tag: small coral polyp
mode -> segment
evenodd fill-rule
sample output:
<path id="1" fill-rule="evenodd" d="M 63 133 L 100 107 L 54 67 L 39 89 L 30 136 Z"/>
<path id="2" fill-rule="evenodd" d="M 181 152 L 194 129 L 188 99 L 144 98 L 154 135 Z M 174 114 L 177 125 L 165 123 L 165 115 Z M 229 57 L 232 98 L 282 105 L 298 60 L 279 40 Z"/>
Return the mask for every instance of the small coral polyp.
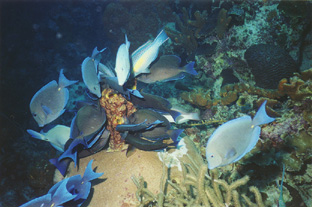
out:
<path id="1" fill-rule="evenodd" d="M 124 117 L 128 117 L 129 116 L 136 111 L 136 109 L 134 105 L 130 102 L 125 99 L 121 94 L 117 94 L 114 90 L 107 88 L 102 91 L 102 97 L 100 100 L 100 105 L 106 110 L 107 120 L 107 128 L 110 132 L 109 152 L 110 151 L 118 151 L 123 149 L 124 147 L 124 140 L 121 139 L 121 136 L 119 132 L 115 130 L 116 126 L 124 123 Z"/>

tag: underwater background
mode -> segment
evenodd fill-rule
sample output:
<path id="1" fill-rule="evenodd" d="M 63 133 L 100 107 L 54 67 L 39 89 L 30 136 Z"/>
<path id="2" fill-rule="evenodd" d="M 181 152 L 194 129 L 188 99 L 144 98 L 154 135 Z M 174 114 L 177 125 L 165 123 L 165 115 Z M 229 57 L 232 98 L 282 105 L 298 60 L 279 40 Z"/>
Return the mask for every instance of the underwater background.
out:
<path id="1" fill-rule="evenodd" d="M 87 99 L 85 94 L 86 88 L 81 77 L 81 64 L 85 57 L 90 55 L 94 47 L 107 48 L 102 58 L 107 65 L 114 65 L 116 52 L 126 33 L 131 43 L 130 52 L 150 39 L 154 39 L 162 28 L 170 39 L 160 47 L 159 55 L 178 55 L 181 59 L 181 66 L 195 60 L 196 76 L 186 74 L 183 79 L 167 82 L 158 82 L 142 86 L 146 92 L 168 99 L 173 106 L 180 106 L 188 112 L 196 112 L 200 114 L 200 121 L 190 121 L 180 124 L 173 124 L 175 128 L 185 129 L 181 137 L 186 136 L 193 141 L 205 160 L 205 149 L 208 138 L 220 124 L 247 114 L 253 116 L 263 101 L 267 100 L 267 113 L 277 121 L 262 127 L 260 139 L 255 148 L 234 165 L 222 167 L 223 179 L 234 179 L 249 175 L 248 186 L 257 186 L 267 206 L 277 206 L 281 190 L 276 183 L 282 180 L 283 163 L 285 167 L 285 176 L 283 186 L 284 200 L 289 207 L 305 207 L 312 206 L 312 51 L 312 7 L 310 1 L 226 1 L 169 1 L 108 1 L 104 0 L 84 1 L 37 1 L 0 1 L 0 207 L 18 206 L 46 193 L 52 187 L 55 168 L 48 160 L 60 154 L 48 143 L 32 138 L 25 129 L 40 130 L 29 110 L 29 103 L 34 94 L 44 85 L 52 80 L 58 80 L 59 71 L 63 68 L 67 78 L 80 82 L 70 87 L 70 98 L 64 114 L 52 123 L 69 125 L 74 114 L 73 109 L 77 101 Z"/>

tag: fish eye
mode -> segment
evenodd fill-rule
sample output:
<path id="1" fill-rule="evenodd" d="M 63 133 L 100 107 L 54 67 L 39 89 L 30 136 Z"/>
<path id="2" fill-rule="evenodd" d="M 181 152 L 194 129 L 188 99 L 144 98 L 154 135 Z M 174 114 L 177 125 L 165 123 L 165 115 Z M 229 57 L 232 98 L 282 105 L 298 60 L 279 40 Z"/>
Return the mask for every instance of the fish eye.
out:
<path id="1" fill-rule="evenodd" d="M 96 90 L 96 87 L 94 87 L 94 90 Z"/>
<path id="2" fill-rule="evenodd" d="M 31 114 L 35 117 L 38 115 L 35 113 Z"/>
<path id="3" fill-rule="evenodd" d="M 215 156 L 213 155 L 209 156 L 212 158 Z"/>

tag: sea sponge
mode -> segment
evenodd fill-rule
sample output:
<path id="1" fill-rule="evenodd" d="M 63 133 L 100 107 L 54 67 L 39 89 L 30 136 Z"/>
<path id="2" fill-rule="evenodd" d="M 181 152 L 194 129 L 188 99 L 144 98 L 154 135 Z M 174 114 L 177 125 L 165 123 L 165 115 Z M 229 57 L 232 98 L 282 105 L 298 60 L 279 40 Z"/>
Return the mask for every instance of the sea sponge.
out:
<path id="1" fill-rule="evenodd" d="M 125 122 L 124 118 L 129 116 L 136 111 L 136 109 L 132 103 L 128 101 L 120 94 L 118 94 L 113 90 L 109 88 L 107 88 L 102 91 L 102 96 L 100 100 L 100 104 L 106 111 L 107 120 L 108 124 L 107 123 L 107 128 L 110 132 L 110 140 L 109 144 L 110 150 L 114 151 L 123 149 L 124 144 L 124 140 L 121 139 L 121 136 L 119 132 L 115 130 L 116 126 Z"/>
<path id="2" fill-rule="evenodd" d="M 244 56 L 248 64 L 251 69 L 251 71 L 255 78 L 256 84 L 260 87 L 270 89 L 276 89 L 280 80 L 284 78 L 288 78 L 292 76 L 294 72 L 298 72 L 298 66 L 289 54 L 285 50 L 278 46 L 266 44 L 257 44 L 259 45 L 254 45 L 248 48 L 245 53 Z"/>

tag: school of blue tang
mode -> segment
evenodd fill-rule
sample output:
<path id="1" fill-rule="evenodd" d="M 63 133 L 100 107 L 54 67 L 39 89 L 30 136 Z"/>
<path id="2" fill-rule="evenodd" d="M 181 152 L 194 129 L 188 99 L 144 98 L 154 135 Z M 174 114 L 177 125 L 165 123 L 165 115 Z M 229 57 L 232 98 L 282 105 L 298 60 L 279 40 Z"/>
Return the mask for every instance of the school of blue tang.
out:
<path id="1" fill-rule="evenodd" d="M 186 74 L 197 75 L 194 66 L 195 62 L 191 62 L 184 66 L 180 66 L 182 59 L 173 55 L 163 55 L 156 61 L 160 46 L 169 39 L 163 29 L 154 40 L 149 40 L 129 55 L 130 42 L 125 34 L 125 41 L 118 49 L 116 56 L 115 68 L 113 69 L 101 63 L 102 54 L 106 48 L 99 51 L 96 47 L 91 56 L 84 59 L 81 66 L 82 79 L 88 90 L 87 93 L 91 101 L 77 103 L 77 112 L 73 118 L 70 126 L 52 125 L 51 122 L 55 120 L 65 112 L 65 107 L 69 98 L 69 93 L 67 87 L 78 82 L 68 80 L 61 69 L 58 84 L 55 80 L 42 87 L 33 97 L 30 103 L 30 110 L 33 117 L 40 127 L 45 127 L 39 132 L 30 129 L 26 131 L 34 138 L 50 142 L 53 147 L 62 153 L 59 157 L 50 159 L 51 163 L 65 176 L 69 164 L 72 160 L 78 167 L 78 159 L 98 152 L 104 148 L 110 138 L 110 132 L 105 128 L 107 123 L 105 110 L 99 104 L 99 98 L 104 87 L 109 87 L 122 95 L 140 109 L 130 116 L 126 118 L 126 122 L 117 126 L 116 130 L 122 133 L 122 137 L 129 146 L 143 150 L 160 150 L 177 147 L 180 140 L 180 135 L 184 130 L 172 128 L 170 123 L 174 122 L 178 124 L 191 120 L 200 120 L 199 113 L 189 113 L 177 108 L 173 108 L 169 101 L 161 97 L 140 91 L 130 84 L 137 80 L 146 84 L 158 82 L 172 81 L 184 78 Z M 207 141 L 206 154 L 209 169 L 227 165 L 236 162 L 252 149 L 258 141 L 261 129 L 259 125 L 269 123 L 275 120 L 266 114 L 264 102 L 253 119 L 249 116 L 238 118 L 227 122 L 220 126 Z M 26 203 L 21 207 L 34 206 L 81 206 L 88 196 L 91 188 L 90 181 L 99 178 L 104 173 L 96 173 L 91 169 L 92 161 L 90 161 L 83 177 L 78 175 L 67 178 L 54 185 L 47 194 Z"/>

